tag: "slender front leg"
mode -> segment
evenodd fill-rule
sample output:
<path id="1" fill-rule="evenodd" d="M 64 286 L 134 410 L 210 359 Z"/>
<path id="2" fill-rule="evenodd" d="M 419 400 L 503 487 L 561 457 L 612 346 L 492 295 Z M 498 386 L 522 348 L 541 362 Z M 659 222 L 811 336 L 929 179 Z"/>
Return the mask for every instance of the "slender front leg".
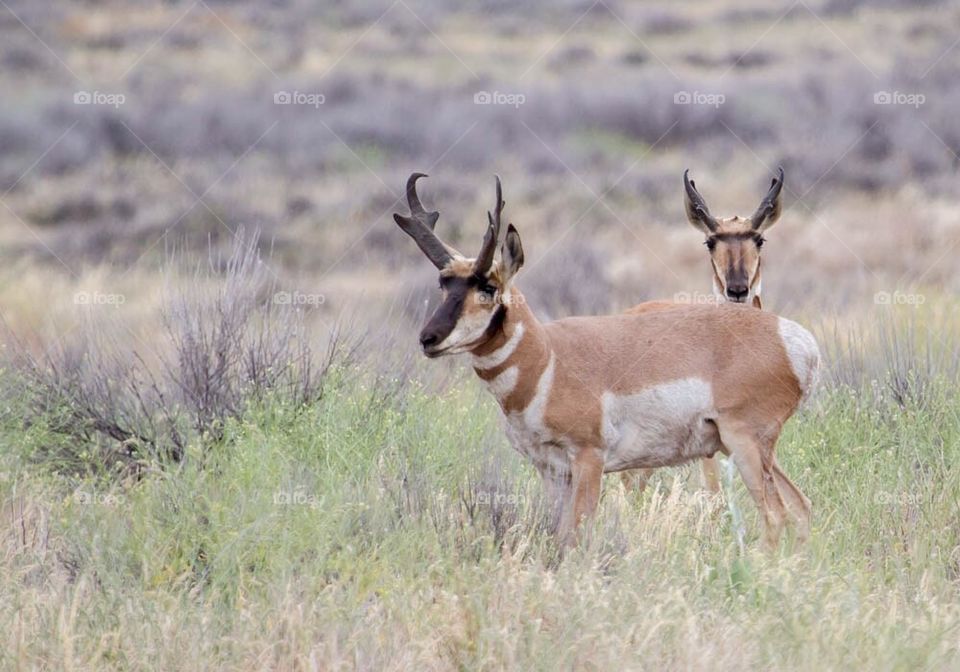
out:
<path id="1" fill-rule="evenodd" d="M 592 518 L 596 510 L 599 499 L 603 470 L 603 457 L 601 451 L 595 448 L 581 448 L 576 450 L 571 462 L 571 485 L 567 499 L 564 505 L 559 531 L 561 542 L 566 546 L 574 546 L 577 542 L 577 529 L 584 518 Z"/>

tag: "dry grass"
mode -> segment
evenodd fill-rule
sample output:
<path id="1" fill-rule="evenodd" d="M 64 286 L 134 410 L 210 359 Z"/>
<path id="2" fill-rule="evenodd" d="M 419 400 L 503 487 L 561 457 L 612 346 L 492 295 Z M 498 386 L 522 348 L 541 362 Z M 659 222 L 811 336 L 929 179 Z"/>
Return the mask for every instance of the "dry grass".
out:
<path id="1" fill-rule="evenodd" d="M 496 423 L 494 405 L 466 380 L 439 396 L 410 381 L 402 394 L 384 397 L 363 373 L 300 413 L 283 402 L 251 407 L 241 419 L 228 422 L 223 440 L 203 459 L 193 457 L 168 474 L 151 473 L 139 481 L 43 475 L 30 465 L 31 451 L 48 436 L 37 424 L 27 432 L 8 416 L 3 432 L 0 492 L 6 529 L 0 548 L 0 630 L 7 633 L 0 664 L 6 667 L 84 669 L 474 669 L 587 667 L 744 669 L 952 668 L 960 652 L 957 583 L 960 540 L 954 523 L 960 486 L 957 401 L 951 381 L 927 380 L 924 396 L 894 397 L 883 384 L 853 389 L 828 384 L 812 405 L 791 422 L 779 446 L 780 461 L 815 503 L 815 526 L 809 546 L 771 558 L 758 551 L 759 520 L 738 480 L 727 477 L 725 494 L 711 499 L 698 490 L 691 469 L 662 470 L 642 498 L 625 496 L 617 478 L 607 480 L 599 516 L 582 548 L 560 560 L 547 529 L 536 479 L 530 467 L 509 451 Z M 923 361 L 909 343 L 921 336 L 904 321 L 890 327 L 894 350 Z"/>

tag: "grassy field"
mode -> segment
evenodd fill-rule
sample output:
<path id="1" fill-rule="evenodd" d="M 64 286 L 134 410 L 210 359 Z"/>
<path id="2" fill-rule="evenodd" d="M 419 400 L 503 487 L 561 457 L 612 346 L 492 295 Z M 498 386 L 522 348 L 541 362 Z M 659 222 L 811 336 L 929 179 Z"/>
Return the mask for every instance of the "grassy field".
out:
<path id="1" fill-rule="evenodd" d="M 738 479 L 727 475 L 724 494 L 712 497 L 699 490 L 694 469 L 661 470 L 646 493 L 627 495 L 616 477 L 607 477 L 599 516 L 585 544 L 562 560 L 548 531 L 534 471 L 509 449 L 499 427 L 495 405 L 466 374 L 439 388 L 420 381 L 429 368 L 402 381 L 371 377 L 369 363 L 330 368 L 323 397 L 305 407 L 267 398 L 226 423 L 219 440 L 196 439 L 179 465 L 151 464 L 137 477 L 65 442 L 55 413 L 23 426 L 31 411 L 8 406 L 0 441 L 0 501 L 4 501 L 0 575 L 0 667 L 7 669 L 609 669 L 705 668 L 718 669 L 949 669 L 960 663 L 960 526 L 960 407 L 953 380 L 913 377 L 944 348 L 906 350 L 912 327 L 902 322 L 888 331 L 903 355 L 902 370 L 853 388 L 827 380 L 821 393 L 790 422 L 779 445 L 780 462 L 814 502 L 815 520 L 810 544 L 771 557 L 759 551 L 759 520 Z M 831 363 L 848 376 L 871 375 L 852 359 Z M 49 446 L 63 445 L 60 460 L 50 460 Z"/>
<path id="2" fill-rule="evenodd" d="M 657 669 L 960 669 L 960 277 L 955 268 L 960 235 L 959 43 L 960 6 L 939 0 L 806 0 L 783 4 L 755 0 L 454 2 L 450 0 L 76 2 L 8 0 L 0 4 L 0 163 L 0 670 Z M 441 212 L 437 233 L 469 255 L 479 248 L 497 172 L 503 179 L 506 218 L 521 230 L 527 262 L 517 282 L 539 318 L 616 312 L 647 299 L 710 300 L 710 267 L 702 236 L 684 220 L 681 176 L 688 167 L 715 215 L 750 215 L 780 164 L 785 168 L 784 212 L 763 249 L 763 306 L 812 328 L 826 357 L 821 390 L 785 429 L 778 460 L 814 503 L 813 535 L 807 546 L 762 554 L 757 513 L 732 470 L 720 496 L 703 494 L 695 466 L 660 471 L 643 494 L 626 493 L 616 475 L 606 478 L 599 516 L 580 549 L 560 557 L 533 469 L 508 447 L 496 407 L 461 361 L 421 362 L 415 336 L 436 298 L 436 273 L 393 222 L 407 175 L 423 170 L 423 203 Z"/>

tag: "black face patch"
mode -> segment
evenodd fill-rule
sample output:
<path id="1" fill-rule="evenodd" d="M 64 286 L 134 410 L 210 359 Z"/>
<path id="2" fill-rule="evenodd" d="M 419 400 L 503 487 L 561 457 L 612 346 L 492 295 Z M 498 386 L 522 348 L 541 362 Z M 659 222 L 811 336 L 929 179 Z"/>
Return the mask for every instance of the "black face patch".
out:
<path id="1" fill-rule="evenodd" d="M 452 333 L 462 316 L 467 299 L 471 291 L 479 291 L 490 295 L 491 301 L 496 290 L 488 278 L 472 275 L 465 278 L 457 276 L 441 276 L 440 285 L 446 294 L 444 299 L 421 332 L 421 336 L 428 335 L 433 337 L 435 343 L 441 343 Z"/>
<path id="2" fill-rule="evenodd" d="M 434 313 L 424 328 L 422 333 L 429 333 L 436 337 L 436 342 L 441 343 L 452 332 L 462 315 L 468 293 L 475 287 L 476 281 L 473 277 L 463 278 L 456 276 L 447 276 L 440 279 L 440 285 L 446 294 L 444 300 Z"/>

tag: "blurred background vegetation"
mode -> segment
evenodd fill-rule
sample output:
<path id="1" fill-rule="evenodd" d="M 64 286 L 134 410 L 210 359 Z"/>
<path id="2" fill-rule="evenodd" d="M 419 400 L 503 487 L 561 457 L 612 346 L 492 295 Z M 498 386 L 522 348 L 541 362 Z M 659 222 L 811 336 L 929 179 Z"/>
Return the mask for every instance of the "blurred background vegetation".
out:
<path id="1" fill-rule="evenodd" d="M 960 12 L 952 3 L 838 0 L 788 3 L 571 1 L 522 3 L 361 0 L 357 2 L 10 2 L 0 13 L 4 98 L 0 105 L 0 252 L 6 260 L 0 297 L 10 320 L 37 329 L 51 312 L 72 321 L 75 290 L 123 294 L 130 319 L 154 314 L 154 273 L 172 245 L 200 252 L 228 248 L 240 227 L 261 230 L 271 269 L 282 285 L 325 297 L 320 313 L 377 312 L 400 296 L 424 297 L 434 273 L 391 221 L 410 171 L 430 172 L 423 197 L 442 213 L 439 232 L 471 254 L 481 237 L 495 172 L 503 176 L 509 218 L 521 229 L 530 259 L 521 284 L 544 316 L 608 311 L 682 291 L 709 290 L 710 274 L 700 237 L 683 219 L 681 173 L 689 167 L 715 213 L 750 214 L 779 164 L 786 168 L 785 216 L 770 234 L 765 253 L 764 291 L 771 308 L 782 311 L 846 312 L 871 310 L 876 291 L 914 290 L 955 295 L 958 286 L 951 253 L 960 238 L 954 205 L 960 185 L 957 176 L 960 51 L 955 42 Z M 492 94 L 492 104 L 475 104 L 480 92 Z M 90 94 L 92 104 L 75 104 L 76 94 Z M 285 91 L 292 104 L 274 103 Z"/>

